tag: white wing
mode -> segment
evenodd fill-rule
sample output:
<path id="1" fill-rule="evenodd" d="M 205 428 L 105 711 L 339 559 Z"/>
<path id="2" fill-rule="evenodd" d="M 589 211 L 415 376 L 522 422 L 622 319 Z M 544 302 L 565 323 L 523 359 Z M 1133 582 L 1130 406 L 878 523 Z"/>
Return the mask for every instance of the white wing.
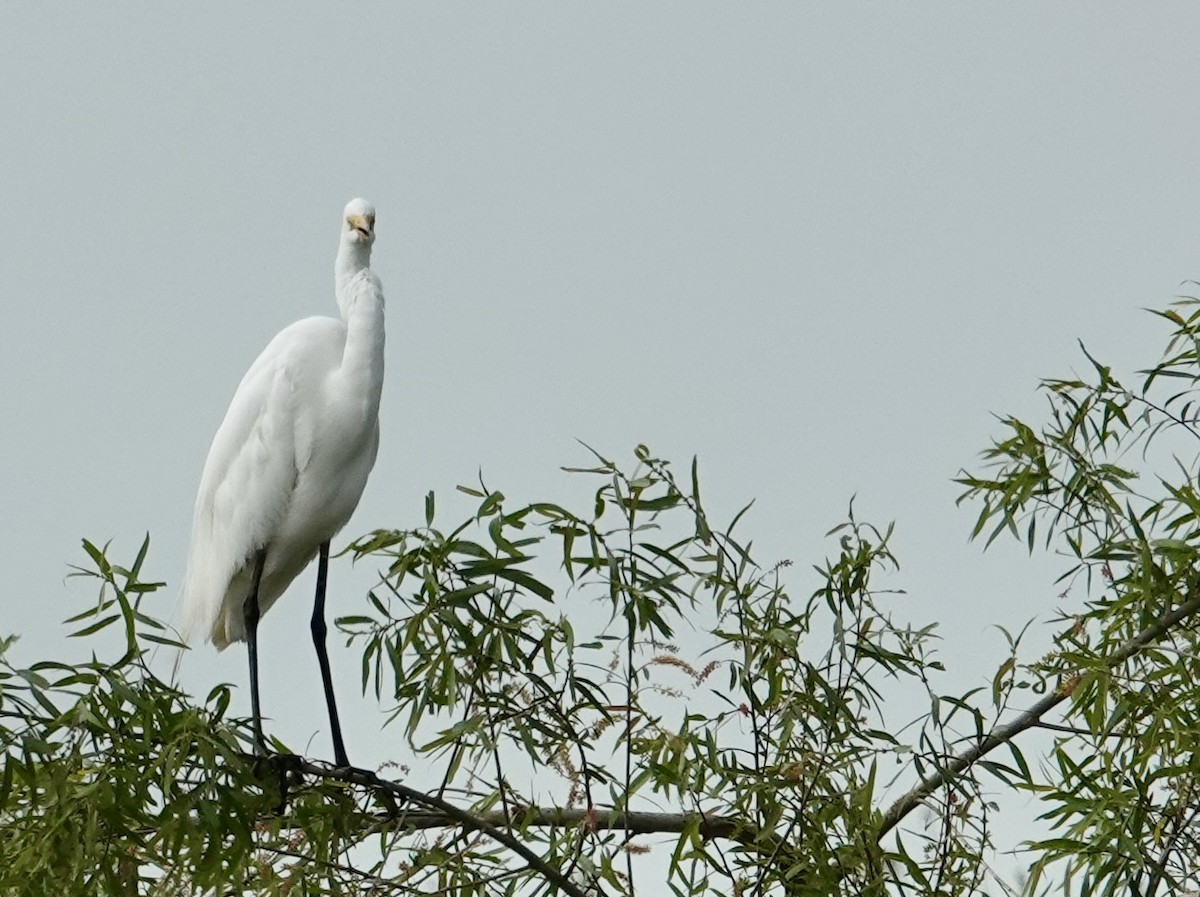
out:
<path id="1" fill-rule="evenodd" d="M 338 360 L 346 329 L 340 321 L 314 316 L 287 327 L 271 341 L 244 376 L 210 447 L 196 500 L 192 538 L 182 596 L 182 632 L 185 642 L 200 634 L 220 647 L 241 636 L 241 608 L 255 554 L 271 541 L 291 503 L 299 470 L 303 469 L 312 448 L 311 419 L 299 410 Z M 282 587 L 272 596 L 259 596 L 262 610 L 276 598 Z"/>

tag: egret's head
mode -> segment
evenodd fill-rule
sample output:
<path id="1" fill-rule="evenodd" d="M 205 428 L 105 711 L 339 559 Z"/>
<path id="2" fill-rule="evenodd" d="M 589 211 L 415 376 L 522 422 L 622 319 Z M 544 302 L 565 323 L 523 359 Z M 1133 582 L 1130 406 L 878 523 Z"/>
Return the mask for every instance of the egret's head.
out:
<path id="1" fill-rule="evenodd" d="M 351 242 L 372 244 L 375 237 L 375 225 L 376 215 L 374 206 L 368 201 L 359 197 L 350 201 L 344 209 L 344 216 L 343 236 Z"/>

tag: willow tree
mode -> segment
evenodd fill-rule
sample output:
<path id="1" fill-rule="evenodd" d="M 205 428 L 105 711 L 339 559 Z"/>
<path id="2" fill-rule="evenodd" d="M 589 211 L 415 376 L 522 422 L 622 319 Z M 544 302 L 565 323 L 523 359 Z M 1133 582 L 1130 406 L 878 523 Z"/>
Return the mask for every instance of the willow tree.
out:
<path id="1" fill-rule="evenodd" d="M 961 475 L 965 500 L 980 509 L 973 533 L 990 541 L 1010 536 L 1063 557 L 1077 605 L 1055 625 L 1054 651 L 1026 659 L 1016 638 L 987 690 L 941 694 L 932 625 L 913 620 L 897 596 L 890 530 L 850 517 L 830 531 L 832 554 L 816 566 L 817 588 L 796 593 L 792 564 L 756 562 L 742 511 L 726 524 L 709 516 L 695 462 L 682 474 L 641 446 L 628 466 L 600 457 L 575 475 L 594 478 L 595 492 L 584 509 L 547 502 L 515 503 L 483 484 L 461 488 L 478 502 L 467 520 L 443 526 L 430 493 L 420 526 L 371 533 L 350 548 L 387 572 L 340 628 L 360 650 L 362 687 L 379 698 L 382 724 L 403 735 L 404 753 L 438 774 L 420 789 L 384 769 L 337 768 L 286 750 L 255 757 L 248 721 L 231 715 L 228 687 L 195 699 L 154 674 L 148 650 L 174 641 L 160 620 L 160 584 L 142 580 L 147 545 L 126 565 L 84 542 L 99 598 L 68 622 L 98 653 L 83 666 L 48 660 L 18 669 L 0 651 L 0 891 L 27 894 L 594 894 L 760 895 L 1040 893 L 1165 895 L 1197 887 L 1200 747 L 1194 614 L 1200 609 L 1195 385 L 1200 375 L 1200 304 L 1188 299 L 1158 313 L 1172 328 L 1164 360 L 1126 385 L 1091 357 L 1091 377 L 1044 382 L 1050 412 L 1040 425 L 1009 418 L 976 473 Z M 1051 835 L 1026 847 L 1031 873 L 1020 883 L 995 881 L 988 872 L 997 792 L 1032 795 Z M 930 712 L 914 726 L 894 697 L 916 691 Z M 1027 731 L 1052 724 L 1054 742 L 1029 741 Z M 124 633 L 108 656 L 104 630 Z"/>

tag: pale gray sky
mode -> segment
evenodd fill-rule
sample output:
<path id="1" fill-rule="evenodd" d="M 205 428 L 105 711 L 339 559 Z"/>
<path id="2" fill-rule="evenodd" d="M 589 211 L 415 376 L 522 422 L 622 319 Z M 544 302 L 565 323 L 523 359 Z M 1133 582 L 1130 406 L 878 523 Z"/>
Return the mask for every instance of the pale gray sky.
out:
<path id="1" fill-rule="evenodd" d="M 388 294 L 388 348 L 380 461 L 347 533 L 417 524 L 429 488 L 445 498 L 478 471 L 516 500 L 579 494 L 558 466 L 588 460 L 576 438 L 624 459 L 637 441 L 681 462 L 699 454 L 710 504 L 724 516 L 756 497 L 749 525 L 763 560 L 795 559 L 798 591 L 828 547 L 822 538 L 856 492 L 861 516 L 896 523 L 911 618 L 945 623 L 946 661 L 963 688 L 991 677 L 1002 643 L 987 627 L 1055 609 L 1054 566 L 1006 545 L 984 556 L 965 542 L 974 511 L 955 508 L 952 478 L 998 430 L 990 412 L 1038 413 L 1035 381 L 1079 364 L 1074 339 L 1121 366 L 1152 361 L 1163 330 L 1138 307 L 1163 303 L 1200 272 L 1200 182 L 1197 178 L 1200 7 L 1188 4 L 947 4 L 425 4 L 78 6 L 57 15 L 34 3 L 0 9 L 0 288 L 8 318 L 0 364 L 0 502 L 6 523 L 0 558 L 8 582 L 2 630 L 25 633 L 18 661 L 62 651 L 62 620 L 92 593 L 62 577 L 85 535 L 130 561 L 144 531 L 154 537 L 149 572 L 170 582 L 165 609 L 182 575 L 194 493 L 208 443 L 244 370 L 276 331 L 305 314 L 335 314 L 331 277 L 341 207 L 356 194 L 371 198 L 380 213 L 374 263 Z M 308 651 L 309 576 L 263 621 L 264 708 L 285 741 L 328 752 L 315 662 L 285 676 L 271 671 Z M 374 707 L 356 696 L 356 664 L 344 656 L 339 681 L 352 757 L 365 763 L 396 755 L 385 740 L 370 741 Z M 200 694 L 219 681 L 245 682 L 245 654 L 204 649 L 188 659 L 184 680 Z M 373 576 L 342 561 L 333 570 L 332 610 L 347 614 Z"/>

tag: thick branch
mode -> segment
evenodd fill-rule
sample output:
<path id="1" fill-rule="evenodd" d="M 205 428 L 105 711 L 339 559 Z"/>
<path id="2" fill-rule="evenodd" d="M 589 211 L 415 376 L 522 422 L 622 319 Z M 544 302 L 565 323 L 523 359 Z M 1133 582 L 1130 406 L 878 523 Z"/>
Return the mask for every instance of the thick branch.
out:
<path id="1" fill-rule="evenodd" d="M 610 830 L 628 831 L 634 834 L 681 833 L 695 825 L 701 837 L 707 840 L 716 838 L 745 841 L 746 827 L 731 817 L 717 816 L 708 817 L 697 813 L 671 813 L 596 811 L 550 807 L 518 807 L 510 813 L 500 810 L 472 814 L 478 819 L 496 827 L 572 827 L 585 828 L 591 831 Z M 439 828 L 457 823 L 444 812 L 404 810 L 401 815 L 404 828 L 416 829 Z"/>
<path id="2" fill-rule="evenodd" d="M 1012 721 L 995 729 L 976 745 L 953 758 L 942 770 L 926 778 L 915 788 L 894 802 L 885 815 L 876 838 L 881 839 L 907 815 L 923 803 L 929 796 L 955 779 L 979 759 L 995 748 L 1010 741 L 1020 733 L 1038 724 L 1041 717 L 1068 698 L 1074 687 L 1063 686 L 1045 697 Z M 1200 595 L 1161 615 L 1154 623 L 1127 641 L 1103 660 L 1108 668 L 1116 667 L 1148 645 L 1158 640 L 1178 623 L 1200 610 Z"/>
<path id="3" fill-rule="evenodd" d="M 619 830 L 636 834 L 681 833 L 694 826 L 703 839 L 727 839 L 747 843 L 753 840 L 753 830 L 740 820 L 730 817 L 691 812 L 675 813 L 592 810 L 580 808 L 517 806 L 510 812 L 500 809 L 483 812 L 465 811 L 439 799 L 380 777 L 368 770 L 356 767 L 335 768 L 297 757 L 293 763 L 289 757 L 289 767 L 311 776 L 381 788 L 427 808 L 423 810 L 405 809 L 387 817 L 401 819 L 405 828 L 426 829 L 461 824 L 491 834 L 488 828 L 527 827 L 583 827 L 592 831 Z"/>

